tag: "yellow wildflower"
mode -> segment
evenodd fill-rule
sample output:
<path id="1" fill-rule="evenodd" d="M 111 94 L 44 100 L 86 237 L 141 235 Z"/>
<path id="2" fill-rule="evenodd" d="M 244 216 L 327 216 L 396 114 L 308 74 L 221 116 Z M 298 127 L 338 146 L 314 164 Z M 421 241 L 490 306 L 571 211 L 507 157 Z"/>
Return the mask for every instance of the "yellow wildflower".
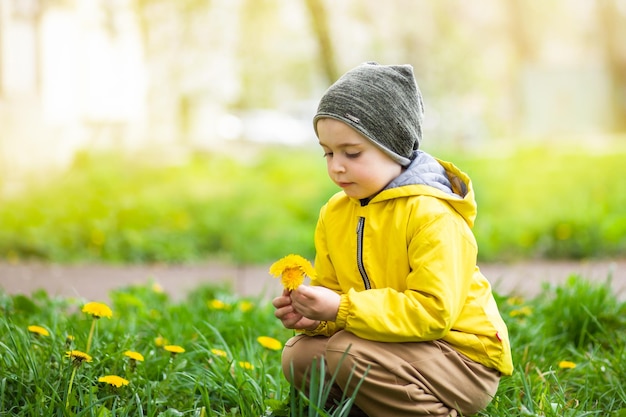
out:
<path id="1" fill-rule="evenodd" d="M 164 348 L 167 351 L 173 354 L 181 353 L 185 352 L 185 349 L 180 346 L 176 345 L 165 345 Z"/>
<path id="2" fill-rule="evenodd" d="M 577 366 L 574 362 L 563 360 L 565 361 L 560 361 L 558 365 L 560 369 L 572 369 L 576 367 Z"/>
<path id="3" fill-rule="evenodd" d="M 506 303 L 509 305 L 513 306 L 517 305 L 521 305 L 524 303 L 524 299 L 522 297 L 518 296 L 513 296 L 508 298 L 507 297 Z"/>
<path id="4" fill-rule="evenodd" d="M 280 350 L 282 347 L 282 343 L 278 340 L 274 338 L 267 336 L 259 336 L 257 339 L 258 343 L 262 346 L 268 349 L 273 350 Z"/>
<path id="5" fill-rule="evenodd" d="M 239 307 L 240 311 L 244 312 L 244 313 L 249 311 L 253 309 L 254 308 L 254 304 L 252 302 L 245 300 L 244 300 L 240 302 Z"/>
<path id="6" fill-rule="evenodd" d="M 222 301 L 217 299 L 213 299 L 207 303 L 208 307 L 217 310 L 222 310 L 227 308 L 227 304 Z"/>
<path id="7" fill-rule="evenodd" d="M 154 341 L 157 347 L 162 347 L 168 344 L 168 340 L 162 336 L 160 335 L 154 339 Z"/>
<path id="8" fill-rule="evenodd" d="M 87 341 L 86 352 L 89 352 L 95 331 L 96 323 L 101 317 L 112 318 L 112 311 L 106 304 L 98 302 L 88 302 L 83 306 L 82 311 L 83 312 L 90 314 L 93 318 L 89 334 Z"/>
<path id="9" fill-rule="evenodd" d="M 76 350 L 66 351 L 66 357 L 72 359 L 74 365 L 78 366 L 82 364 L 84 362 L 92 362 L 92 357 L 86 353 Z"/>
<path id="10" fill-rule="evenodd" d="M 34 325 L 30 325 L 29 327 L 28 325 L 28 330 L 32 333 L 43 336 L 49 336 L 49 334 L 48 330 L 40 326 Z"/>
<path id="11" fill-rule="evenodd" d="M 144 359 L 143 355 L 137 352 L 131 351 L 130 350 L 125 352 L 124 351 L 124 355 L 128 357 L 133 360 L 138 361 L 144 361 Z"/>
<path id="12" fill-rule="evenodd" d="M 66 402 L 66 409 L 69 409 L 70 403 L 70 394 L 71 394 L 75 376 L 79 368 L 83 362 L 92 362 L 92 357 L 86 353 L 76 350 L 71 350 L 66 352 L 66 356 L 72 360 L 73 369 L 71 374 L 67 393 L 68 391 Z"/>
<path id="13" fill-rule="evenodd" d="M 290 290 L 294 290 L 304 282 L 305 276 L 314 277 L 315 275 L 314 268 L 308 260 L 298 255 L 291 254 L 282 258 L 270 266 L 269 273 L 274 276 L 281 278 L 281 282 L 284 288 Z"/>
<path id="14" fill-rule="evenodd" d="M 524 316 L 528 316 L 532 315 L 532 308 L 528 306 L 523 306 L 523 307 L 511 311 L 509 314 L 511 317 Z"/>
<path id="15" fill-rule="evenodd" d="M 98 379 L 99 382 L 103 382 L 113 386 L 118 387 L 125 386 L 129 384 L 129 381 L 121 377 L 114 375 L 106 375 L 108 376 L 103 376 Z"/>
<path id="16" fill-rule="evenodd" d="M 106 304 L 98 302 L 88 302 L 83 306 L 82 311 L 83 312 L 90 314 L 95 318 L 99 318 L 103 317 L 112 318 L 112 311 Z"/>
<path id="17" fill-rule="evenodd" d="M 212 348 L 211 351 L 213 354 L 217 356 L 226 358 L 228 356 L 226 351 L 220 349 Z"/>
<path id="18" fill-rule="evenodd" d="M 155 282 L 155 283 L 152 284 L 151 288 L 153 292 L 160 294 L 164 292 L 163 288 L 160 284 Z"/>
<path id="19" fill-rule="evenodd" d="M 249 370 L 253 370 L 254 368 L 254 364 L 253 366 L 250 362 L 244 361 L 239 361 L 238 364 L 241 368 Z"/>

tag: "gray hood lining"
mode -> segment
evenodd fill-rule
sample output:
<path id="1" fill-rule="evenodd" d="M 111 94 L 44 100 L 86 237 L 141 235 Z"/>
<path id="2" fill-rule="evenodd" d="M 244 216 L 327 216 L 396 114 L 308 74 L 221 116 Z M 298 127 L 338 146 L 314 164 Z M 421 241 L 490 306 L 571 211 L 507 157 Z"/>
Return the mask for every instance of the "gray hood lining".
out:
<path id="1" fill-rule="evenodd" d="M 449 178 L 443 166 L 434 158 L 430 155 L 417 149 L 414 153 L 414 157 L 410 165 L 397 177 L 388 184 L 384 189 L 389 189 L 409 185 L 419 184 L 430 186 L 452 196 L 463 198 L 454 192 Z"/>

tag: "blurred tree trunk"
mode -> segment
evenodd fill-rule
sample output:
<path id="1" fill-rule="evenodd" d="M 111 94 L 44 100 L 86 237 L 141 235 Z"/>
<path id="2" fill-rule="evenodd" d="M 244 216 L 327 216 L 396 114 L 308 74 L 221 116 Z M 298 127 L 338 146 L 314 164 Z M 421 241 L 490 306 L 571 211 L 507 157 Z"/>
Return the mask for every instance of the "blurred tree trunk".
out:
<path id="1" fill-rule="evenodd" d="M 148 69 L 150 73 L 148 89 L 148 102 L 157 101 L 161 107 L 148 105 L 148 119 L 166 125 L 169 129 L 160 129 L 159 134 L 172 135 L 177 143 L 186 147 L 191 146 L 193 130 L 193 113 L 197 104 L 194 96 L 196 85 L 190 86 L 188 79 L 192 79 L 203 64 L 203 49 L 206 32 L 201 29 L 207 26 L 203 23 L 212 0 L 133 0 L 139 23 Z"/>
<path id="2" fill-rule="evenodd" d="M 34 3 L 32 17 L 34 36 L 34 46 L 35 78 L 34 82 L 35 86 L 35 91 L 38 96 L 41 96 L 43 88 L 43 41 L 41 36 L 43 29 L 42 23 L 44 14 L 44 9 L 45 3 L 41 1 Z"/>
<path id="3" fill-rule="evenodd" d="M 524 23 L 526 20 L 527 14 L 525 8 L 526 2 L 523 0 L 509 0 L 507 3 L 511 42 L 513 46 L 510 59 L 510 98 L 512 109 L 512 124 L 511 129 L 514 134 L 520 133 L 523 123 L 525 110 L 522 89 L 522 79 L 525 66 L 532 58 L 534 54 L 532 42 L 528 34 L 528 29 Z"/>
<path id="4" fill-rule="evenodd" d="M 339 76 L 336 62 L 334 49 L 330 37 L 327 12 L 324 7 L 323 0 L 306 0 L 306 5 L 310 15 L 314 33 L 317 39 L 320 59 L 326 77 L 329 84 L 333 83 Z"/>
<path id="5" fill-rule="evenodd" d="M 597 7 L 599 26 L 602 41 L 605 54 L 605 60 L 610 80 L 611 108 L 613 119 L 613 130 L 620 132 L 626 131 L 626 54 L 624 51 L 625 46 L 623 39 L 619 41 L 621 28 L 619 22 L 623 23 L 624 17 L 617 8 L 614 0 L 598 0 Z"/>
<path id="6" fill-rule="evenodd" d="M 4 94 L 4 35 L 3 31 L 5 26 L 2 22 L 4 22 L 4 7 L 0 6 L 0 98 L 2 98 Z M 1 146 L 1 141 L 0 144 Z"/>

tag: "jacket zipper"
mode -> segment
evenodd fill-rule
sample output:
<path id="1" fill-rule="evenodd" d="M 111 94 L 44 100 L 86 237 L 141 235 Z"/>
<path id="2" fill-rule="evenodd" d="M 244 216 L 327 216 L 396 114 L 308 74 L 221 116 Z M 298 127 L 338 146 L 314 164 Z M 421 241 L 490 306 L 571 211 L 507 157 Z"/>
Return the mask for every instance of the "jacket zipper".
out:
<path id="1" fill-rule="evenodd" d="M 359 217 L 356 233 L 357 233 L 357 265 L 363 281 L 365 289 L 367 290 L 371 289 L 371 284 L 364 266 L 363 261 L 363 233 L 364 229 L 365 217 Z"/>

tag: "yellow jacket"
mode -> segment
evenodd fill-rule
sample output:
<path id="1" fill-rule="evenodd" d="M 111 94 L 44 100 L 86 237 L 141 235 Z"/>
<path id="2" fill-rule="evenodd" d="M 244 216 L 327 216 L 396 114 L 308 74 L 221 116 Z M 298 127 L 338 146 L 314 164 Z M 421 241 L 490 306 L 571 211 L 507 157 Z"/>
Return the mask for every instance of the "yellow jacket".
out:
<path id="1" fill-rule="evenodd" d="M 336 322 L 323 322 L 317 329 L 305 333 L 331 335 L 341 328 L 365 339 L 387 342 L 415 342 L 441 339 L 472 360 L 510 376 L 513 369 L 507 328 L 500 315 L 489 284 L 476 265 L 477 245 L 471 229 L 476 215 L 476 204 L 470 178 L 451 163 L 440 161 L 418 150 L 415 160 L 404 173 L 367 203 L 347 197 L 343 191 L 336 194 L 322 207 L 315 232 L 316 254 L 315 263 L 316 277 L 310 284 L 330 288 L 342 296 Z"/>

